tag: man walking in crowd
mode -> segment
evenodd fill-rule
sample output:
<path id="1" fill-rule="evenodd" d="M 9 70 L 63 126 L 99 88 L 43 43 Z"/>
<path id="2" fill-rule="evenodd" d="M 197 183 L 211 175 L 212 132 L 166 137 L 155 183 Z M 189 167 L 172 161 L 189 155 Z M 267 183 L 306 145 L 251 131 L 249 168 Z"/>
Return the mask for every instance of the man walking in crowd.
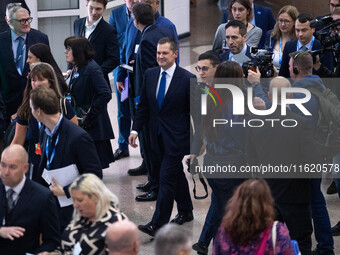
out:
<path id="1" fill-rule="evenodd" d="M 158 171 L 159 181 L 159 192 L 156 205 L 156 209 L 151 222 L 145 225 L 139 225 L 139 229 L 150 236 L 154 236 L 157 230 L 162 226 L 168 223 L 171 215 L 174 200 L 177 202 L 178 214 L 171 222 L 181 224 L 194 220 L 192 212 L 193 208 L 189 191 L 188 183 L 183 170 L 182 160 L 185 155 L 189 154 L 190 132 L 190 120 L 189 116 L 190 100 L 190 79 L 195 78 L 195 76 L 174 63 L 177 56 L 177 47 L 176 43 L 173 39 L 163 38 L 158 42 L 157 49 L 157 60 L 159 67 L 151 68 L 145 71 L 141 100 L 137 110 L 129 140 L 129 144 L 133 147 L 137 147 L 136 140 L 139 132 L 147 125 L 150 138 L 150 145 L 152 164 L 152 171 Z"/>
<path id="2" fill-rule="evenodd" d="M 6 17 L 10 30 L 0 34 L 0 92 L 2 95 L 6 108 L 6 127 L 9 125 L 11 116 L 16 113 L 18 108 L 22 101 L 22 96 L 26 85 L 27 77 L 29 70 L 29 66 L 26 62 L 28 50 L 31 45 L 38 43 L 42 43 L 49 44 L 48 37 L 39 31 L 31 28 L 32 17 L 30 17 L 28 10 L 20 6 L 15 6 L 8 10 L 9 17 Z"/>
<path id="3" fill-rule="evenodd" d="M 105 78 L 109 86 L 109 81 L 108 74 L 115 68 L 119 65 L 119 47 L 117 39 L 117 34 L 113 28 L 103 19 L 103 15 L 106 9 L 107 0 L 86 0 L 86 5 L 89 16 L 75 20 L 74 25 L 74 36 L 84 36 L 90 41 L 95 52 L 95 56 L 94 59 L 101 68 L 103 72 Z"/>

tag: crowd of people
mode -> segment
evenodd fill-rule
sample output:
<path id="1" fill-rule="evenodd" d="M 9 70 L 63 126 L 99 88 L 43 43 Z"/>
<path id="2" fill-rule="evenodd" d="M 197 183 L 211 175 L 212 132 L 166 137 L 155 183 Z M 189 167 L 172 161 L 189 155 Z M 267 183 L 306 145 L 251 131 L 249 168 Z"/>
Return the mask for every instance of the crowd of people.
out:
<path id="1" fill-rule="evenodd" d="M 274 17 L 270 8 L 256 4 L 251 0 L 232 0 L 224 3 L 222 23 L 217 29 L 211 49 L 198 57 L 196 69 L 198 77 L 180 66 L 178 34 L 175 25 L 159 13 L 159 0 L 124 0 L 125 4 L 111 11 L 109 23 L 103 17 L 108 0 L 86 0 L 87 16 L 74 21 L 73 35 L 64 39 L 66 68 L 64 75 L 50 51 L 48 35 L 31 28 L 32 17 L 25 1 L 6 1 L 0 35 L 0 131 L 2 135 L 6 129 L 6 143 L 1 155 L 0 178 L 0 255 L 19 254 L 138 254 L 140 249 L 139 231 L 154 238 L 154 254 L 185 255 L 195 251 L 199 254 L 208 254 L 210 242 L 212 254 L 297 254 L 296 241 L 302 255 L 334 255 L 334 236 L 340 235 L 340 222 L 332 228 L 321 186 L 322 176 L 304 176 L 300 178 L 276 176 L 266 179 L 251 175 L 205 175 L 212 192 L 210 204 L 198 241 L 193 244 L 191 234 L 181 225 L 194 220 L 194 208 L 182 161 L 187 155 L 191 174 L 197 158 L 203 155 L 203 166 L 230 165 L 239 171 L 243 166 L 320 164 L 333 163 L 335 192 L 340 196 L 339 152 L 323 155 L 314 141 L 319 129 L 323 105 L 320 94 L 328 89 L 322 78 L 338 77 L 339 56 L 336 50 L 325 49 L 323 42 L 316 37 L 312 16 L 291 5 L 283 6 Z M 139 202 L 156 201 L 153 214 L 149 222 L 136 225 L 119 209 L 119 200 L 107 187 L 103 181 L 103 170 L 113 162 L 130 156 L 129 147 L 139 147 L 143 161 L 139 167 L 126 171 L 130 176 L 147 175 L 147 181 L 135 187 L 145 193 L 134 198 Z M 107 107 L 113 93 L 108 76 L 113 71 L 114 88 L 117 99 L 118 149 L 113 152 L 111 144 L 114 135 Z M 255 48 L 270 55 L 271 72 L 263 71 L 263 66 L 244 65 L 258 61 Z M 249 123 L 254 116 L 265 124 L 258 128 L 251 126 L 215 125 L 217 120 L 226 120 L 231 123 Z M 329 0 L 330 19 L 340 19 L 340 0 Z M 274 120 L 282 123 L 287 119 L 298 124 L 288 128 L 283 125 L 273 127 Z M 340 26 L 336 24 L 327 31 L 328 36 L 337 38 Z M 247 105 L 237 104 L 236 91 L 239 97 L 248 97 Z M 204 107 L 196 107 L 206 98 L 206 114 L 201 113 Z M 178 214 L 170 219 L 175 201 Z M 226 91 L 223 81 L 235 88 Z M 332 87 L 333 94 L 340 96 L 339 89 Z M 310 91 L 307 101 L 301 92 Z M 317 247 L 312 247 L 313 230 Z M 323 49 L 317 55 L 310 52 Z M 213 93 L 217 97 L 221 106 L 213 98 Z M 265 117 L 256 113 L 266 111 Z"/>

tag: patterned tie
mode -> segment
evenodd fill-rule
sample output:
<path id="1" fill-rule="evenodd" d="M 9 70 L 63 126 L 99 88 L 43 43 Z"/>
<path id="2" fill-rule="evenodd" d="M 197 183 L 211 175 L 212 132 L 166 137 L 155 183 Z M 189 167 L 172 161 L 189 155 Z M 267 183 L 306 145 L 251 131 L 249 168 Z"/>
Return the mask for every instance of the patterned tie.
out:
<path id="1" fill-rule="evenodd" d="M 308 49 L 304 44 L 301 48 L 300 46 L 300 51 L 306 52 L 307 50 L 308 52 Z"/>
<path id="2" fill-rule="evenodd" d="M 20 70 L 22 71 L 22 66 L 23 60 L 22 62 L 23 48 L 23 40 L 24 40 L 23 38 L 19 36 L 17 39 L 18 40 L 18 44 L 16 56 L 16 67 L 21 69 Z"/>
<path id="3" fill-rule="evenodd" d="M 9 189 L 7 192 L 7 200 L 8 208 L 8 212 L 9 214 L 12 210 L 14 206 L 14 201 L 13 197 L 14 193 L 15 193 L 13 189 Z"/>
<path id="4" fill-rule="evenodd" d="M 164 98 L 165 94 L 166 80 L 166 73 L 164 70 L 162 73 L 161 81 L 160 79 L 160 84 L 158 92 L 157 99 L 159 109 L 161 108 Z"/>

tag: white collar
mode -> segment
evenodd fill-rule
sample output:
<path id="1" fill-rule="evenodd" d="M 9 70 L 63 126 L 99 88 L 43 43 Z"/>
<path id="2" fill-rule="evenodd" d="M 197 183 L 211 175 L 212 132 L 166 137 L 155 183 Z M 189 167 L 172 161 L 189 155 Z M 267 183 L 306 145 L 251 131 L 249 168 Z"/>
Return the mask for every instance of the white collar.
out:
<path id="1" fill-rule="evenodd" d="M 96 27 L 103 17 L 101 16 L 98 20 L 93 23 L 92 26 L 89 26 L 88 23 L 88 17 L 86 17 L 86 20 L 85 27 L 89 29 L 92 28 L 94 29 Z"/>
<path id="2" fill-rule="evenodd" d="M 5 186 L 6 192 L 10 189 L 13 189 L 15 193 L 15 194 L 19 195 L 24 186 L 26 180 L 26 176 L 24 175 L 22 180 L 20 181 L 18 185 L 12 188 L 8 186 Z"/>
<path id="3" fill-rule="evenodd" d="M 171 67 L 166 70 L 165 71 L 162 67 L 161 70 L 161 74 L 164 70 L 170 77 L 173 77 L 173 75 L 175 71 L 176 67 L 176 63 L 174 63 Z"/>

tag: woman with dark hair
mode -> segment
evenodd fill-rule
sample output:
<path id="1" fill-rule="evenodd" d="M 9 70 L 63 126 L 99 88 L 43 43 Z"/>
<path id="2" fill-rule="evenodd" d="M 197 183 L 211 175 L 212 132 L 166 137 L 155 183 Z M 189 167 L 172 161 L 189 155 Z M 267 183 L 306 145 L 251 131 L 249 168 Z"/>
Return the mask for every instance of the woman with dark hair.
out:
<path id="1" fill-rule="evenodd" d="M 228 6 L 230 20 L 238 20 L 245 24 L 247 29 L 247 36 L 246 45 L 253 47 L 257 47 L 260 41 L 262 34 L 262 29 L 249 23 L 252 19 L 252 6 L 249 0 L 232 0 Z M 225 25 L 228 23 L 222 23 L 218 28 L 216 32 L 214 41 L 213 46 L 213 50 L 219 53 L 222 49 L 226 47 L 225 37 L 226 33 Z"/>
<path id="2" fill-rule="evenodd" d="M 38 62 L 42 62 L 50 64 L 53 68 L 56 74 L 61 94 L 64 96 L 66 96 L 68 92 L 68 88 L 64 79 L 63 75 L 54 58 L 52 54 L 48 45 L 40 43 L 38 43 L 31 46 L 28 51 L 27 61 L 26 62 L 30 64 Z"/>
<path id="3" fill-rule="evenodd" d="M 193 142 L 191 161 L 193 161 L 194 157 L 199 155 L 203 139 L 206 141 L 206 153 L 204 157 L 204 167 L 220 165 L 221 166 L 230 165 L 238 169 L 243 165 L 246 165 L 244 150 L 245 144 L 245 128 L 241 125 L 232 126 L 228 125 L 219 125 L 213 126 L 214 119 L 226 119 L 233 122 L 240 123 L 245 120 L 245 116 L 237 115 L 233 115 L 232 96 L 228 89 L 215 89 L 220 98 L 223 105 L 215 106 L 213 100 L 208 100 L 207 105 L 207 114 L 202 116 L 202 129 L 197 128 Z M 227 173 L 226 176 L 216 176 L 208 174 L 206 176 L 209 184 L 212 190 L 211 197 L 211 202 L 198 243 L 195 243 L 192 248 L 202 254 L 207 254 L 210 242 L 215 235 L 217 231 L 224 213 L 224 209 L 227 202 L 232 195 L 234 188 L 243 182 L 243 179 L 234 175 L 232 179 Z M 233 84 L 243 91 L 244 87 L 243 79 L 244 75 L 242 69 L 238 63 L 231 61 L 227 61 L 220 64 L 216 70 L 213 82 L 215 84 Z"/>
<path id="4" fill-rule="evenodd" d="M 279 70 L 281 63 L 283 51 L 285 45 L 287 41 L 294 40 L 296 39 L 295 26 L 295 22 L 299 14 L 299 13 L 296 7 L 291 5 L 286 5 L 279 10 L 278 14 L 278 18 L 273 30 L 267 31 L 265 46 L 273 50 L 274 56 L 273 63 L 275 67 Z"/>
<path id="5" fill-rule="evenodd" d="M 64 42 L 66 59 L 67 62 L 73 65 L 73 68 L 69 76 L 66 81 L 69 87 L 69 93 L 72 99 L 73 106 L 76 112 L 79 121 L 84 130 L 86 130 L 94 140 L 98 154 L 100 158 L 103 169 L 109 167 L 109 164 L 114 161 L 113 153 L 110 141 L 114 136 L 107 109 L 107 105 L 111 98 L 111 93 L 100 66 L 93 60 L 94 56 L 94 51 L 89 41 L 85 37 L 73 36 L 72 37 L 66 38 Z"/>
<path id="6" fill-rule="evenodd" d="M 37 171 L 35 170 L 39 163 L 41 154 L 39 140 L 39 130 L 41 126 L 32 115 L 30 107 L 30 91 L 39 86 L 44 86 L 52 88 L 56 93 L 60 101 L 61 111 L 68 119 L 77 124 L 77 120 L 73 108 L 67 100 L 65 100 L 60 92 L 57 78 L 52 66 L 46 63 L 37 62 L 30 65 L 31 70 L 27 80 L 27 84 L 25 89 L 22 103 L 18 109 L 17 116 L 17 121 L 15 129 L 15 133 L 12 144 L 19 144 L 23 146 L 27 138 L 29 141 L 29 147 L 28 151 L 30 162 L 33 166 L 32 177 L 35 181 L 41 177 L 36 175 Z"/>
<path id="7" fill-rule="evenodd" d="M 225 216 L 223 218 L 222 223 L 215 237 L 213 247 L 213 255 L 240 254 L 264 254 L 289 255 L 294 254 L 291 247 L 291 241 L 288 230 L 282 222 L 274 222 L 275 214 L 274 207 L 274 203 L 269 186 L 263 179 L 249 179 L 241 184 L 235 191 L 228 203 Z M 271 236 L 275 233 L 276 237 Z"/>

